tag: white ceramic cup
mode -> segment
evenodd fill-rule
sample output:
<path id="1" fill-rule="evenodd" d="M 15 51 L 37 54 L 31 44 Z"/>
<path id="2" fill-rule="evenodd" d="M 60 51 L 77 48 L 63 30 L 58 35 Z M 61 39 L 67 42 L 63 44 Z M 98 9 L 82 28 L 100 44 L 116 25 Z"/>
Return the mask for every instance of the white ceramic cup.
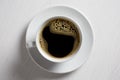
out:
<path id="1" fill-rule="evenodd" d="M 36 36 L 36 46 L 39 52 L 42 56 L 43 58 L 51 62 L 57 63 L 62 62 L 63 62 L 67 61 L 71 59 L 75 56 L 77 52 L 80 48 L 82 41 L 82 36 L 79 25 L 77 25 L 75 21 L 67 17 L 63 16 L 54 16 L 50 17 L 43 22 L 41 27 L 39 29 Z M 68 56 L 60 58 L 55 57 L 51 56 L 44 50 L 43 49 L 41 46 L 40 41 L 39 43 L 40 39 L 40 34 L 42 34 L 42 31 L 45 26 L 50 20 L 59 19 L 59 18 L 72 22 L 75 26 L 78 32 L 79 36 L 79 43 L 77 47 L 76 47 L 74 52 L 71 52 L 73 53 L 69 56 Z M 69 55 L 69 53 L 67 54 Z M 53 44 L 54 44 L 54 43 L 53 42 Z M 56 52 L 56 54 L 57 54 L 57 53 Z M 62 53 L 61 52 L 61 54 L 62 54 Z"/>

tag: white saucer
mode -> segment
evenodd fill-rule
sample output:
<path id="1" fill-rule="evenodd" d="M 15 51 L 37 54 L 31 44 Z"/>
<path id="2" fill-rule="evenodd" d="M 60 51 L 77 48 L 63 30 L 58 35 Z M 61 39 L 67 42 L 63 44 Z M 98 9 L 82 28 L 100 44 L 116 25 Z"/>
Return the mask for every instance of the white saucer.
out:
<path id="1" fill-rule="evenodd" d="M 35 63 L 39 64 L 37 65 L 48 71 L 54 73 L 65 73 L 70 72 L 80 67 L 87 59 L 90 53 L 93 43 L 93 35 L 91 27 L 89 23 L 83 14 L 82 14 L 77 10 L 70 7 L 62 6 L 57 6 L 49 8 L 48 8 L 42 11 L 33 19 L 29 25 L 26 36 L 26 46 L 30 54 L 30 55 Z M 70 60 L 60 63 L 55 63 L 45 60 L 47 59 L 42 58 L 36 47 L 36 37 L 37 33 L 43 22 L 47 20 L 50 16 L 51 17 L 53 16 L 62 16 L 67 17 L 71 19 L 76 22 L 79 26 L 81 30 L 82 36 L 82 43 L 80 48 L 75 56 Z"/>

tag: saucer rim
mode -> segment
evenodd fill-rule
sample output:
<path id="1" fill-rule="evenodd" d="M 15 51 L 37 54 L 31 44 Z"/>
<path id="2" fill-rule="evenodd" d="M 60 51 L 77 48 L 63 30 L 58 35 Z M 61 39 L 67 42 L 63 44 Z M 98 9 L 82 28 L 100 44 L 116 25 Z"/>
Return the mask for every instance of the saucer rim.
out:
<path id="1" fill-rule="evenodd" d="M 31 56 L 31 54 L 29 53 L 31 53 L 29 49 L 30 49 L 28 45 L 27 44 L 28 43 L 30 42 L 27 41 L 27 37 L 29 33 L 29 30 L 27 30 L 26 34 L 26 47 L 30 56 L 34 62 L 35 63 L 41 68 L 49 72 L 54 73 L 66 73 L 71 72 L 77 69 L 84 64 L 83 63 L 85 63 L 86 61 L 89 56 L 90 55 L 87 56 L 86 59 L 85 58 L 83 62 L 81 63 L 83 64 L 78 65 L 80 66 L 74 69 L 72 69 L 68 71 L 63 71 L 59 72 L 55 71 L 51 71 L 45 68 L 41 65 L 39 64 L 35 61 L 33 56 Z M 83 15 L 83 13 L 78 10 L 77 10 L 74 8 L 68 6 L 55 6 L 51 7 L 44 10 L 54 9 L 56 7 L 59 9 L 60 8 L 66 8 L 77 11 L 78 12 L 79 12 L 89 25 L 89 27 L 91 30 L 91 31 L 92 37 L 91 35 L 92 39 L 92 43 L 90 44 L 92 44 L 90 48 L 92 48 L 89 50 L 89 54 L 90 54 L 91 49 L 92 49 L 94 39 L 93 41 L 93 33 L 92 29 L 93 30 L 88 19 L 87 19 L 85 15 Z M 30 26 L 32 22 L 35 18 L 37 18 L 37 16 L 33 18 L 33 19 L 30 23 L 28 27 L 28 28 L 32 26 Z M 42 13 L 42 10 L 38 15 L 42 15 L 40 13 Z M 72 63 L 71 62 L 71 64 L 72 64 Z"/>

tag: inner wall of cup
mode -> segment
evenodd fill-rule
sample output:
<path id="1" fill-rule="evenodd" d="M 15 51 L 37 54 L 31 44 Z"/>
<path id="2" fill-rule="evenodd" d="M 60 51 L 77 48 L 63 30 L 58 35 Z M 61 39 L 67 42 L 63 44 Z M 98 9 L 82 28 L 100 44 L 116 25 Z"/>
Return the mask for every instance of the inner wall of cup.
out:
<path id="1" fill-rule="evenodd" d="M 42 56 L 46 59 L 53 62 L 61 62 L 66 61 L 72 58 L 77 52 L 80 48 L 82 41 L 82 34 L 80 30 L 80 27 L 72 20 L 66 17 L 61 16 L 63 17 L 59 16 L 56 16 L 58 17 L 53 17 L 46 20 L 42 25 L 41 27 L 40 25 L 40 29 L 38 31 L 36 38 L 36 42 L 37 48 Z M 79 36 L 80 40 L 79 38 L 80 42 L 78 46 L 77 47 L 77 48 L 74 52 L 73 51 L 71 55 L 64 58 L 65 57 L 61 58 L 57 58 L 50 55 L 48 54 L 50 53 L 48 53 L 42 49 L 40 45 L 41 45 L 39 41 L 40 37 L 40 35 L 46 24 L 48 24 L 50 20 L 52 20 L 56 19 L 59 18 L 67 20 L 71 22 L 76 26 L 74 27 L 77 27 L 78 32 Z M 69 54 L 70 54 L 70 53 L 69 52 Z"/>

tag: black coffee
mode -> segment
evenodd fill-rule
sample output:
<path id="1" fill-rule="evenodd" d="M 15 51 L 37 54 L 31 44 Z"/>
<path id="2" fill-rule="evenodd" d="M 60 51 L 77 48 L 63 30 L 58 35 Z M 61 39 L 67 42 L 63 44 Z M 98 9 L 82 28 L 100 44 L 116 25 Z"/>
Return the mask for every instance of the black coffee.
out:
<path id="1" fill-rule="evenodd" d="M 44 28 L 43 33 L 43 37 L 46 41 L 48 45 L 48 52 L 52 55 L 56 57 L 64 57 L 68 55 L 68 53 L 70 53 L 72 51 L 75 39 L 74 41 L 74 37 L 65 35 L 57 34 L 50 32 L 50 26 L 48 26 Z"/>
<path id="2" fill-rule="evenodd" d="M 67 20 L 61 18 L 57 19 L 59 18 L 51 20 L 44 26 L 44 27 L 41 33 L 40 38 L 40 43 L 42 48 L 50 55 L 57 58 L 62 58 L 72 54 L 72 52 L 76 50 L 80 42 L 79 38 L 79 34 L 77 30 L 77 29 L 73 23 Z"/>

